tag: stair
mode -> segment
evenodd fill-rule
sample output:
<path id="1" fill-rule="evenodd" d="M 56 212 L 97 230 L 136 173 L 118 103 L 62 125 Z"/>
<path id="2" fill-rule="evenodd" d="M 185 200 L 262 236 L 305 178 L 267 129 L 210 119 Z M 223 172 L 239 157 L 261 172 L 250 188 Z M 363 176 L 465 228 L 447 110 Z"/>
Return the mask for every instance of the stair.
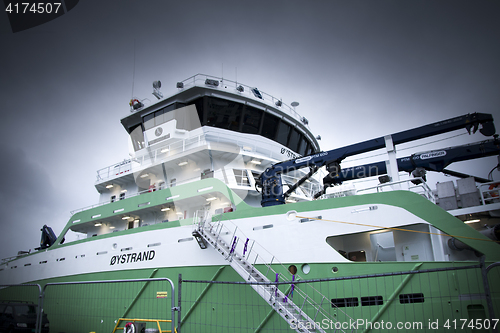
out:
<path id="1" fill-rule="evenodd" d="M 205 241 L 205 243 L 212 247 L 216 250 L 229 262 L 231 267 L 246 281 L 252 282 L 273 283 L 269 279 L 235 250 L 231 251 L 233 244 L 228 244 L 219 237 L 222 227 L 219 223 L 215 229 L 213 224 L 207 223 L 201 220 L 194 232 Z M 297 332 L 305 333 L 322 332 L 326 332 L 320 327 L 316 327 L 314 320 L 304 313 L 300 307 L 298 306 L 274 285 L 270 284 L 251 284 L 250 286 Z M 231 239 L 235 240 L 234 235 Z"/>

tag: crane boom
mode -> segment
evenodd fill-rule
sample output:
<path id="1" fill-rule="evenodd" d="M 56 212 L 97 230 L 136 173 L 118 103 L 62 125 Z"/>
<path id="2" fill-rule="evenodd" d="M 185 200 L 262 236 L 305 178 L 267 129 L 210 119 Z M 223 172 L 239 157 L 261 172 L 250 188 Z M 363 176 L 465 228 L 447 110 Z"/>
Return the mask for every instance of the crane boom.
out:
<path id="1" fill-rule="evenodd" d="M 417 168 L 422 168 L 428 171 L 442 172 L 451 163 L 496 155 L 500 155 L 500 141 L 497 138 L 493 139 L 471 144 L 441 149 L 414 154 L 409 156 L 397 159 L 398 171 L 412 172 Z M 343 169 L 336 175 L 328 175 L 323 178 L 323 183 L 328 186 L 341 184 L 344 181 L 352 180 L 386 174 L 387 172 L 386 163 L 383 161 Z"/>
<path id="2" fill-rule="evenodd" d="M 278 163 L 266 169 L 259 177 L 258 185 L 262 187 L 262 197 L 261 204 L 263 207 L 275 205 L 284 204 L 286 196 L 290 194 L 290 190 L 284 195 L 282 185 L 281 174 L 307 167 L 311 169 L 307 176 L 308 177 L 312 176 L 316 170 L 325 165 L 330 175 L 337 175 L 340 171 L 340 162 L 347 157 L 383 148 L 386 146 L 386 142 L 385 137 L 380 137 L 351 145 L 307 156 Z M 412 141 L 464 128 L 470 133 L 475 133 L 478 129 L 484 136 L 491 136 L 495 134 L 495 129 L 492 114 L 474 113 L 461 116 L 400 132 L 391 135 L 394 145 Z M 305 181 L 306 177 L 300 180 Z"/>

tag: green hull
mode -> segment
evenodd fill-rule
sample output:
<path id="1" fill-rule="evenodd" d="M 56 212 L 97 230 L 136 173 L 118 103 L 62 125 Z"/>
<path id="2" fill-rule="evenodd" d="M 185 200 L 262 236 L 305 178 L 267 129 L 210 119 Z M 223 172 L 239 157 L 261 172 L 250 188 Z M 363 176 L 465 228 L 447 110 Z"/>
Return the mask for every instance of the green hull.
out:
<path id="1" fill-rule="evenodd" d="M 357 332 L 368 331 L 384 332 L 390 329 L 403 332 L 441 331 L 476 332 L 470 325 L 470 319 L 476 320 L 474 326 L 488 318 L 488 308 L 484 293 L 481 270 L 477 268 L 376 277 L 371 275 L 385 273 L 430 270 L 438 268 L 470 266 L 471 262 L 457 263 L 430 262 L 420 263 L 354 263 L 310 264 L 310 274 L 304 275 L 308 280 L 333 278 L 337 280 L 312 282 L 308 284 L 296 284 L 293 301 L 312 318 L 320 318 L 308 304 L 303 304 L 299 291 L 304 291 L 317 302 L 333 321 L 318 320 L 318 325 L 328 332 L 340 327 L 351 332 L 353 322 L 358 322 Z M 243 284 L 212 284 L 191 281 L 243 281 L 230 266 L 210 266 L 204 267 L 163 268 L 143 270 L 128 270 L 91 274 L 37 281 L 42 287 L 47 283 L 169 277 L 175 284 L 175 305 L 179 300 L 179 289 L 183 332 L 249 332 L 292 331 L 289 326 L 250 286 Z M 169 284 L 164 281 L 103 284 L 65 285 L 47 286 L 44 299 L 44 310 L 50 320 L 50 332 L 112 332 L 117 318 L 171 319 L 170 305 L 172 297 Z M 2 289 L 1 300 L 15 299 L 37 302 L 38 290 L 31 287 Z M 500 275 L 494 269 L 489 275 L 495 313 L 500 313 L 499 295 L 500 289 L 495 283 Z M 280 285 L 279 289 L 288 294 L 291 286 Z M 284 267 L 272 267 L 278 271 L 291 276 Z M 157 292 L 168 292 L 167 298 L 158 298 Z M 353 275 L 359 276 L 353 279 L 340 280 Z M 179 288 L 179 273 L 184 281 Z M 266 272 L 267 267 L 258 267 L 261 272 Z M 162 330 L 168 330 L 170 326 L 162 325 Z M 273 277 L 268 273 L 268 278 L 273 281 Z"/>

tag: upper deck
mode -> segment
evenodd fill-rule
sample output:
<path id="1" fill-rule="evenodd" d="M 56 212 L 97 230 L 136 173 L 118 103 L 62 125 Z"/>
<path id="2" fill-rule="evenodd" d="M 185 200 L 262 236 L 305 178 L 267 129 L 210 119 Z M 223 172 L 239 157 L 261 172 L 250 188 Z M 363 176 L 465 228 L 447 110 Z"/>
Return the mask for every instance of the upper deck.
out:
<path id="1" fill-rule="evenodd" d="M 319 145 L 309 128 L 307 119 L 301 116 L 290 106 L 273 96 L 254 88 L 234 81 L 201 74 L 192 77 L 177 83 L 178 91 L 169 97 L 160 100 L 154 104 L 137 108 L 131 107 L 131 114 L 121 119 L 121 123 L 132 137 L 135 151 L 161 143 L 161 137 L 153 137 L 151 130 L 169 121 L 172 117 L 172 111 L 190 105 L 195 105 L 198 115 L 199 124 L 195 124 L 191 118 L 188 130 L 195 129 L 196 125 L 215 127 L 237 132 L 258 135 L 267 138 L 287 147 L 292 151 L 300 155 L 306 155 L 319 151 Z"/>

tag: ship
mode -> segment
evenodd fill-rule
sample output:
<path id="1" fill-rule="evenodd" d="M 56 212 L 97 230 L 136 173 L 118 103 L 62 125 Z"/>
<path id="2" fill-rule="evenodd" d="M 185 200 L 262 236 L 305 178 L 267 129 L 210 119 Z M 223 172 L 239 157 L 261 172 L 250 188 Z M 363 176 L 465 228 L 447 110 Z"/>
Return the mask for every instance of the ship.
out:
<path id="1" fill-rule="evenodd" d="M 2 260 L 0 267 L 0 318 L 8 316 L 9 301 L 34 302 L 49 321 L 27 330 L 42 332 L 113 332 L 120 328 L 127 332 L 133 325 L 118 327 L 125 322 L 158 325 L 166 320 L 173 325 L 157 331 L 198 332 L 296 332 L 475 331 L 496 329 L 500 308 L 497 264 L 500 259 L 498 215 L 500 211 L 499 182 L 461 174 L 457 182 L 441 182 L 434 191 L 426 182 L 425 172 L 433 171 L 452 174 L 446 167 L 453 162 L 498 155 L 500 150 L 491 115 L 470 114 L 323 153 L 307 119 L 296 112 L 296 102 L 289 104 L 252 86 L 219 77 L 198 74 L 176 83 L 175 92 L 164 98 L 160 80 L 153 83 L 154 104 L 134 97 L 121 123 L 130 137 L 130 157 L 98 171 L 95 187 L 100 196 L 97 204 L 72 211 L 71 217 L 58 237 L 48 225 L 43 226 L 39 248 Z M 395 145 L 461 128 L 487 136 L 477 143 L 417 153 L 405 158 L 396 159 Z M 388 161 L 344 169 L 341 163 L 346 157 L 383 148 Z M 377 185 L 361 189 L 345 185 L 349 180 L 375 176 Z M 172 284 L 156 285 L 167 280 Z"/>

